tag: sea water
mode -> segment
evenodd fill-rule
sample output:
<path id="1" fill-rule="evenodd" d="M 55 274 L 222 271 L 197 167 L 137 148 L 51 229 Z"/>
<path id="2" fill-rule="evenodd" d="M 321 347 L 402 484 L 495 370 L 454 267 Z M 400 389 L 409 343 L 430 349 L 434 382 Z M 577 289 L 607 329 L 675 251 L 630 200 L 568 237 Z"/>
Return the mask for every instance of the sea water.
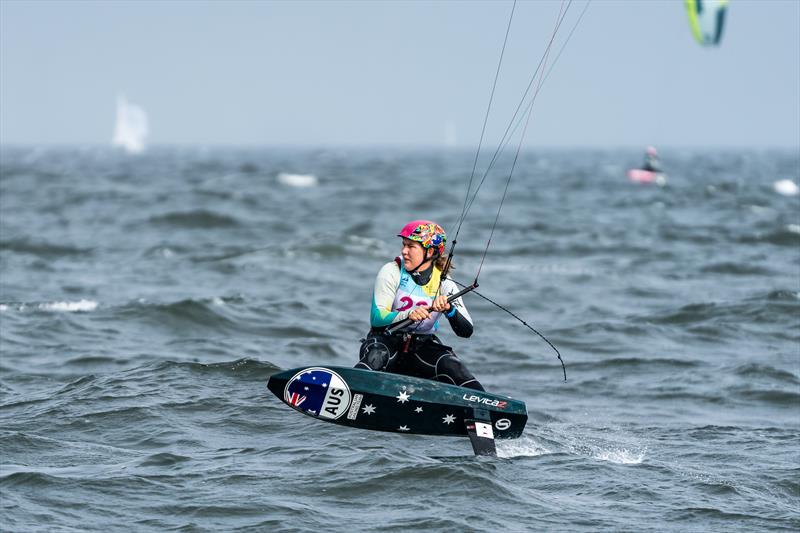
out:
<path id="1" fill-rule="evenodd" d="M 638 150 L 528 150 L 518 162 L 479 276 L 479 292 L 516 313 L 555 344 L 567 365 L 567 382 L 552 348 L 512 317 L 473 293 L 464 298 L 476 324 L 472 339 L 458 339 L 443 326 L 442 340 L 451 345 L 488 390 L 526 401 L 530 418 L 523 438 L 499 443 L 497 458 L 474 458 L 468 440 L 376 433 L 328 424 L 294 412 L 266 390 L 270 374 L 303 365 L 353 365 L 367 327 L 374 275 L 401 250 L 397 232 L 409 219 L 437 219 L 453 236 L 466 199 L 474 151 L 347 149 L 336 150 L 153 148 L 136 156 L 99 148 L 2 147 L 0 163 L 0 527 L 5 531 L 786 531 L 800 529 L 800 197 L 778 194 L 772 184 L 780 180 L 800 181 L 800 155 L 795 151 L 661 150 L 668 181 L 664 187 L 628 182 L 624 174 L 642 158 Z M 503 160 L 486 178 L 458 233 L 455 279 L 469 284 L 478 272 L 509 172 Z M 482 157 L 472 191 L 486 168 Z"/>

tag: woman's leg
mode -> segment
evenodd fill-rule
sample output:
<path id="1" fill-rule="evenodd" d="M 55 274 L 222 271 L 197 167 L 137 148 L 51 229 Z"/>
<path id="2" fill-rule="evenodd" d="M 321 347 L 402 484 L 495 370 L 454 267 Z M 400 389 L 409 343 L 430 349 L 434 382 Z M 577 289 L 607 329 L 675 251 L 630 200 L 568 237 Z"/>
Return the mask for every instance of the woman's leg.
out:
<path id="1" fill-rule="evenodd" d="M 417 347 L 414 359 L 416 363 L 415 368 L 424 377 L 446 383 L 482 391 L 486 390 L 467 368 L 465 364 L 458 358 L 450 347 L 439 343 L 435 339 L 430 339 Z"/>
<path id="2" fill-rule="evenodd" d="M 403 362 L 404 358 L 400 351 L 402 343 L 402 336 L 396 335 L 385 335 L 379 332 L 370 332 L 362 343 L 359 354 L 359 362 L 354 366 L 357 368 L 394 373 L 400 373 L 405 374 Z"/>

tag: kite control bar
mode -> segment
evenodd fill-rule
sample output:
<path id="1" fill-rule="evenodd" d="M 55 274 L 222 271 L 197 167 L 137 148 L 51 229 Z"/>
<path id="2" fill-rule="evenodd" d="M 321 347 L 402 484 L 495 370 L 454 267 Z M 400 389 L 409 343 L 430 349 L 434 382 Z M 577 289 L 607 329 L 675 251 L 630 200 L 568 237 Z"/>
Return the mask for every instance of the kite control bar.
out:
<path id="1" fill-rule="evenodd" d="M 456 293 L 449 296 L 448 295 L 447 302 L 450 303 L 464 295 L 476 289 L 479 286 L 476 279 L 472 284 L 468 286 Z M 398 330 L 406 327 L 412 324 L 414 320 L 407 318 L 388 327 L 385 331 L 388 334 L 392 334 Z M 432 308 L 428 308 L 429 312 Z"/>

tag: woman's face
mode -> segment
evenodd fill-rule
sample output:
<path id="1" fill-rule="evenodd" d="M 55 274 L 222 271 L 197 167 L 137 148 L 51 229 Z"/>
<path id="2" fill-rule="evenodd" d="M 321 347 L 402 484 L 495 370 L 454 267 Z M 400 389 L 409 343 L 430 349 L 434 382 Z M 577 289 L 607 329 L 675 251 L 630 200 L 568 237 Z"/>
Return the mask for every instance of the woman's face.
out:
<path id="1" fill-rule="evenodd" d="M 426 258 L 426 251 L 420 243 L 403 237 L 401 254 L 404 264 L 405 270 L 411 270 L 420 266 Z"/>

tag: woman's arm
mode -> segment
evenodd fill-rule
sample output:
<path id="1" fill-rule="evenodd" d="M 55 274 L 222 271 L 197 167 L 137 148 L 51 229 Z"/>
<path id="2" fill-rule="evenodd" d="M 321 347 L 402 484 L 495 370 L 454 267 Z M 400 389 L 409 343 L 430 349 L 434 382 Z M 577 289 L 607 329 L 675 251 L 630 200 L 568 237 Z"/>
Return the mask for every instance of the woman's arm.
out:
<path id="1" fill-rule="evenodd" d="M 467 338 L 471 336 L 474 330 L 473 323 L 461 297 L 451 302 L 451 309 L 445 314 L 452 329 L 457 336 Z M 442 294 L 447 296 L 457 293 L 458 289 L 454 282 L 449 279 L 445 279 L 442 284 Z"/>
<path id="2" fill-rule="evenodd" d="M 407 318 L 410 311 L 397 312 L 391 310 L 395 297 L 400 278 L 400 271 L 396 262 L 392 261 L 384 265 L 377 275 L 374 288 L 370 319 L 371 327 L 376 328 L 384 327 Z"/>

